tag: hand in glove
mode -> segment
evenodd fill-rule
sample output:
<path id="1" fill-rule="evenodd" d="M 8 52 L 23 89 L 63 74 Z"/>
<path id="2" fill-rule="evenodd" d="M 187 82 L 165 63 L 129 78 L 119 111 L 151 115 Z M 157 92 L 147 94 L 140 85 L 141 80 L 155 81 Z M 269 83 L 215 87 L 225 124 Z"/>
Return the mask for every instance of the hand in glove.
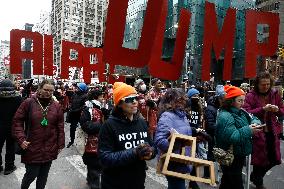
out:
<path id="1" fill-rule="evenodd" d="M 154 152 L 154 148 L 152 147 L 147 143 L 142 143 L 144 144 L 140 144 L 135 150 L 136 154 L 140 160 L 149 160 L 151 159 Z"/>
<path id="2" fill-rule="evenodd" d="M 147 106 L 151 108 L 155 108 L 157 106 L 156 103 L 152 100 L 147 100 L 146 102 L 146 106 Z"/>

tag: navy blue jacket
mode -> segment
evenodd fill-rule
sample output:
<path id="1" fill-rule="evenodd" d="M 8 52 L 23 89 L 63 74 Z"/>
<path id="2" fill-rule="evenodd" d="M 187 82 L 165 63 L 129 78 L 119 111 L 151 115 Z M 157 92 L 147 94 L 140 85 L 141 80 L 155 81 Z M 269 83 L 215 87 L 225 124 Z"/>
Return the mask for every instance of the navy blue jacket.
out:
<path id="1" fill-rule="evenodd" d="M 148 142 L 153 147 L 153 143 L 147 131 L 147 125 L 143 118 L 138 115 L 134 116 L 133 122 L 118 114 L 115 111 L 104 124 L 100 130 L 99 139 L 99 157 L 103 166 L 102 183 L 102 189 L 123 189 L 144 188 L 144 184 L 146 176 L 146 163 L 144 160 L 140 160 L 135 153 L 135 149 L 139 144 Z M 153 154 L 152 158 L 154 158 L 156 154 Z"/>
<path id="2" fill-rule="evenodd" d="M 86 94 L 82 92 L 77 92 L 77 93 L 73 95 L 71 104 L 69 112 L 70 115 L 68 116 L 69 121 L 78 121 L 78 122 L 80 121 L 80 117 L 82 109 L 84 108 L 85 102 L 87 99 L 87 94 Z"/>
<path id="3" fill-rule="evenodd" d="M 213 97 L 210 97 L 207 103 L 207 107 L 206 107 L 204 112 L 205 126 L 206 132 L 212 136 L 214 136 L 215 135 L 216 125 L 217 112 L 219 107 L 219 104 L 217 102 L 218 99 L 216 97 L 212 96 Z"/>

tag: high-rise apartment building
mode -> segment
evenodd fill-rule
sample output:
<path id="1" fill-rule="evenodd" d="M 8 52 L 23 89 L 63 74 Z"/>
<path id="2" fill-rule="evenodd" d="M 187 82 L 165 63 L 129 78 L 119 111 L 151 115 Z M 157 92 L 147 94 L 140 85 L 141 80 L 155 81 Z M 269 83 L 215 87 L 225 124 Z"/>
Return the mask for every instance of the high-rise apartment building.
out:
<path id="1" fill-rule="evenodd" d="M 0 80 L 2 76 L 7 76 L 8 72 L 8 65 L 7 65 L 9 62 L 10 46 L 10 41 L 5 40 L 1 40 L 0 43 Z"/>
<path id="2" fill-rule="evenodd" d="M 42 34 L 42 35 L 47 34 L 51 34 L 50 19 L 50 13 L 46 11 L 41 11 L 40 16 L 39 22 L 34 25 L 33 30 L 36 32 L 38 32 Z"/>
<path id="3" fill-rule="evenodd" d="M 61 61 L 61 44 L 62 40 L 80 43 L 87 47 L 98 47 L 102 46 L 105 28 L 105 24 L 108 4 L 108 0 L 52 0 L 51 23 L 51 33 L 54 38 L 54 64 L 59 65 Z M 76 56 L 76 54 L 73 55 Z"/>

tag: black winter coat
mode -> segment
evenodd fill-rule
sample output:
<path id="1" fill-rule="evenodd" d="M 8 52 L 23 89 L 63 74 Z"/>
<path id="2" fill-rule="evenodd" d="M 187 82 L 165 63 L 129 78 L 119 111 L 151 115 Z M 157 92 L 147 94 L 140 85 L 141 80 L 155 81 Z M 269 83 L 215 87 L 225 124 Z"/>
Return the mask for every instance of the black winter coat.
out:
<path id="1" fill-rule="evenodd" d="M 90 112 L 88 107 L 84 107 L 80 117 L 80 124 L 82 129 L 86 134 L 91 135 L 98 135 L 101 127 L 102 127 L 102 121 L 99 121 L 93 122 Z M 89 153 L 85 152 L 83 155 L 83 162 L 89 167 L 91 167 L 95 169 L 100 170 L 102 169 L 99 160 L 98 155 L 93 153 Z M 100 107 L 98 106 L 93 106 L 98 110 L 100 110 Z"/>
<path id="2" fill-rule="evenodd" d="M 12 123 L 14 115 L 21 104 L 22 100 L 23 99 L 19 96 L 12 96 L 8 97 L 0 97 L 0 132 L 6 132 L 10 134 L 11 134 Z"/>
<path id="3" fill-rule="evenodd" d="M 69 117 L 71 120 L 75 120 L 79 121 L 80 119 L 80 115 L 83 108 L 87 99 L 87 94 L 83 93 L 79 92 L 81 93 L 76 93 L 72 98 L 72 102 L 70 108 L 70 113 Z"/>
<path id="4" fill-rule="evenodd" d="M 205 112 L 204 116 L 205 120 L 205 126 L 206 132 L 212 136 L 214 136 L 215 135 L 216 123 L 217 112 L 219 108 L 219 106 L 218 99 L 216 97 L 212 96 L 213 97 L 210 97 L 207 103 L 207 107 L 206 107 L 204 112 Z"/>
<path id="5" fill-rule="evenodd" d="M 153 146 L 153 143 L 148 132 L 147 125 L 144 119 L 137 115 L 136 114 L 135 118 L 131 121 L 114 112 L 101 128 L 99 136 L 99 156 L 104 169 L 103 168 L 102 181 L 102 189 L 143 189 L 146 176 L 146 162 L 138 158 L 135 153 L 135 149 L 140 143 L 144 143 L 146 142 Z M 157 153 L 155 152 L 152 157 L 153 159 Z"/>

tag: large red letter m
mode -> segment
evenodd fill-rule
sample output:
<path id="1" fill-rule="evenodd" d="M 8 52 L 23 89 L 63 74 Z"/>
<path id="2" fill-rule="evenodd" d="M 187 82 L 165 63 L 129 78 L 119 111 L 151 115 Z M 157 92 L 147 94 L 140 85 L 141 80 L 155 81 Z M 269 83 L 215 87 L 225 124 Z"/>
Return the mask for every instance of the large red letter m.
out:
<path id="1" fill-rule="evenodd" d="M 210 80 L 211 57 L 212 47 L 213 47 L 217 60 L 219 59 L 223 49 L 225 49 L 224 65 L 223 72 L 223 77 L 226 81 L 231 79 L 232 63 L 233 47 L 234 43 L 236 20 L 236 11 L 231 8 L 228 9 L 227 14 L 224 20 L 223 26 L 221 32 L 219 32 L 216 15 L 215 8 L 215 4 L 207 2 L 205 4 L 205 19 L 204 34 L 202 62 L 202 80 Z"/>

